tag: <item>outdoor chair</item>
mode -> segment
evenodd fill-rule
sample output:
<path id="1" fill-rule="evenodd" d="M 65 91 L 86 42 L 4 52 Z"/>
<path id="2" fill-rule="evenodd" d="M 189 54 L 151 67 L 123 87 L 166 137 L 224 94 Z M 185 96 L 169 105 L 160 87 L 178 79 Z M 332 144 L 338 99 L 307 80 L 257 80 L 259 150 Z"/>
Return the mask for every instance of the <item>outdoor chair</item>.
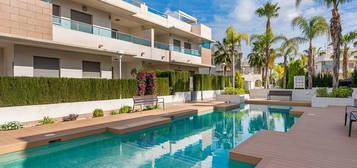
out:
<path id="1" fill-rule="evenodd" d="M 348 128 L 349 126 L 348 130 L 349 128 L 348 133 L 349 131 L 348 135 L 349 137 L 351 136 L 352 124 L 352 123 L 357 121 L 357 111 L 348 111 L 349 108 L 357 108 L 356 106 L 346 106 L 345 109 L 345 127 L 347 123 L 347 118 L 349 118 L 349 124 Z"/>

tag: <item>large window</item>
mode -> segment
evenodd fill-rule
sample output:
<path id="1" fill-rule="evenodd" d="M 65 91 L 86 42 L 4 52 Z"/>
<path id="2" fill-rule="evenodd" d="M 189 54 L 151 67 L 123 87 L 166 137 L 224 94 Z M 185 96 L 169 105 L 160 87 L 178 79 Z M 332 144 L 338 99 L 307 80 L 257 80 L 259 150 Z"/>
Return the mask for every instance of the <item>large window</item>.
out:
<path id="1" fill-rule="evenodd" d="M 187 42 L 184 43 L 184 48 L 187 49 L 191 49 L 191 44 Z"/>
<path id="2" fill-rule="evenodd" d="M 100 64 L 99 62 L 93 62 L 87 61 L 83 61 L 82 65 L 83 71 L 83 78 L 99 78 L 101 77 Z"/>
<path id="3" fill-rule="evenodd" d="M 92 16 L 88 14 L 81 12 L 73 10 L 71 10 L 71 21 L 72 19 L 71 25 L 71 29 L 75 30 L 89 33 L 93 33 L 92 18 Z"/>
<path id="4" fill-rule="evenodd" d="M 34 56 L 33 62 L 34 68 L 34 75 L 32 76 L 39 77 L 60 77 L 59 59 L 57 58 L 51 58 Z"/>
<path id="5" fill-rule="evenodd" d="M 181 41 L 174 39 L 173 42 L 173 50 L 176 51 L 181 52 Z"/>
<path id="6" fill-rule="evenodd" d="M 60 17 L 60 13 L 61 15 L 60 10 L 60 6 L 58 5 L 53 4 L 53 15 L 56 16 Z"/>

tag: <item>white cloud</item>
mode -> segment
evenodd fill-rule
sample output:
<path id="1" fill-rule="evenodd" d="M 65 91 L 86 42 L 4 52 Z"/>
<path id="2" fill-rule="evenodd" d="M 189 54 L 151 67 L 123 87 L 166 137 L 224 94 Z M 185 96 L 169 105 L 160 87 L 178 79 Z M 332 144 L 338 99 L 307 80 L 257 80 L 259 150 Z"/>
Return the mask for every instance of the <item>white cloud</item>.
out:
<path id="1" fill-rule="evenodd" d="M 257 7 L 255 1 L 253 0 L 242 0 L 238 1 L 236 6 L 233 11 L 233 12 L 230 13 L 230 17 L 235 18 L 241 21 L 250 21 L 253 17 L 255 15 L 255 11 Z"/>

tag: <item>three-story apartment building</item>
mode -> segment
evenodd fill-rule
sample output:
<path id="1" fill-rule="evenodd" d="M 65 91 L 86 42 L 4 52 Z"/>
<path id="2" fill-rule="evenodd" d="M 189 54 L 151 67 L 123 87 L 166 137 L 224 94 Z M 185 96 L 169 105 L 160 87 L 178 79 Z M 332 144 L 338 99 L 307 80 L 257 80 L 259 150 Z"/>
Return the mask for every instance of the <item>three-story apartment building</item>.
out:
<path id="1" fill-rule="evenodd" d="M 84 78 L 135 78 L 135 73 L 141 70 L 167 69 L 184 70 L 196 73 L 202 68 L 211 68 L 211 52 L 210 48 L 211 38 L 211 29 L 207 26 L 198 23 L 197 19 L 181 11 L 177 11 L 178 17 L 171 16 L 154 9 L 139 1 L 133 0 L 8 0 L 0 0 L 0 76 L 32 76 Z"/>

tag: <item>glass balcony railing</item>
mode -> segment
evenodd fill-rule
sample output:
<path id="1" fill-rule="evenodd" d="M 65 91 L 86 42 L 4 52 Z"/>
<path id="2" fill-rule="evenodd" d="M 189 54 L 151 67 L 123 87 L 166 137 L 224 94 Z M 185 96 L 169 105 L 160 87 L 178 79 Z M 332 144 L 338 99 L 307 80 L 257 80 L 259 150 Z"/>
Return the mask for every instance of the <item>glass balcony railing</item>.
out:
<path id="1" fill-rule="evenodd" d="M 164 18 L 168 18 L 168 15 L 162 12 L 155 9 L 149 7 L 148 10 L 149 12 L 160 16 Z"/>
<path id="2" fill-rule="evenodd" d="M 199 50 L 191 49 L 182 48 L 177 46 L 172 46 L 172 51 L 174 51 L 182 53 L 191 55 L 196 56 L 201 56 L 201 54 Z"/>
<path id="3" fill-rule="evenodd" d="M 168 44 L 158 42 L 154 42 L 154 47 L 159 49 L 170 50 L 170 48 Z"/>
<path id="4" fill-rule="evenodd" d="M 135 6 L 140 7 L 143 2 L 136 0 L 122 0 L 124 1 Z"/>
<path id="5" fill-rule="evenodd" d="M 127 34 L 100 27 L 80 22 L 68 19 L 62 18 L 57 16 L 53 16 L 53 24 L 59 26 L 69 29 L 70 29 L 83 32 L 92 34 L 116 39 L 134 43 L 137 44 L 151 47 L 151 41 L 137 37 Z"/>

